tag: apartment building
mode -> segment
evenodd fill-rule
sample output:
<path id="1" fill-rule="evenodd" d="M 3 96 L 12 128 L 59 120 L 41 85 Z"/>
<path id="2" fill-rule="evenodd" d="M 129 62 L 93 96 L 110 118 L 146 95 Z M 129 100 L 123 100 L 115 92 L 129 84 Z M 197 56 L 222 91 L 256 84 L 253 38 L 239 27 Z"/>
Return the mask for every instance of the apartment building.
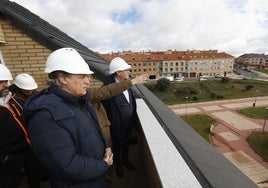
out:
<path id="1" fill-rule="evenodd" d="M 263 54 L 249 53 L 248 54 L 244 54 L 235 59 L 235 64 L 238 66 L 249 69 L 254 68 L 268 68 L 268 55 Z"/>
<path id="2" fill-rule="evenodd" d="M 127 61 L 128 63 L 132 65 L 131 71 L 133 76 L 135 76 L 146 72 L 150 74 L 150 79 L 157 79 L 163 77 L 178 77 L 183 76 L 186 78 L 196 78 L 202 75 L 212 76 L 221 75 L 231 74 L 233 71 L 234 57 L 224 52 L 219 52 L 216 50 L 209 50 L 205 51 L 195 50 L 179 51 L 175 51 L 167 50 L 169 51 L 153 52 L 134 52 L 128 51 L 120 52 L 105 54 L 98 54 L 109 62 L 116 57 L 120 57 Z"/>
<path id="3" fill-rule="evenodd" d="M 138 52 L 124 51 L 122 52 L 113 53 L 105 54 L 97 54 L 99 55 L 103 58 L 110 62 L 113 58 L 118 57 L 120 57 L 124 59 L 127 63 L 131 65 L 131 68 L 132 76 L 136 76 L 142 74 L 147 73 L 150 75 L 150 79 L 156 79 L 158 75 L 159 69 L 159 65 L 162 61 L 162 57 L 160 53 L 156 52 Z"/>

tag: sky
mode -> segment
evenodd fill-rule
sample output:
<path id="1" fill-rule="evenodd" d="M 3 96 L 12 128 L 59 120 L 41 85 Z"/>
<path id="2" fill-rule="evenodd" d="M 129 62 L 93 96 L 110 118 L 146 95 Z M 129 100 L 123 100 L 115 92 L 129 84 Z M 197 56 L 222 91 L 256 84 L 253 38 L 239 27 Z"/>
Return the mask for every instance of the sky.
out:
<path id="1" fill-rule="evenodd" d="M 21 5 L 48 22 L 93 51 L 102 53 L 106 53 L 130 50 L 134 52 L 147 51 L 156 51 L 175 50 L 179 51 L 192 50 L 217 50 L 237 57 L 246 53 L 253 53 L 268 54 L 268 0 L 163 0 L 61 0 L 11 0 Z"/>

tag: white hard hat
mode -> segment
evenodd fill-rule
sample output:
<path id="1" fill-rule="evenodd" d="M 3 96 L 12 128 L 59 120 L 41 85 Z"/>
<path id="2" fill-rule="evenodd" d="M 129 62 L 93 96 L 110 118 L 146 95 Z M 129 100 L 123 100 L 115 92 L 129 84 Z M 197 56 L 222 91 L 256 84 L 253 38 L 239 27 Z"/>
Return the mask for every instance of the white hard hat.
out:
<path id="1" fill-rule="evenodd" d="M 114 58 L 111 62 L 109 66 L 110 74 L 112 74 L 118 71 L 122 71 L 127 70 L 131 68 L 131 65 L 127 64 L 126 61 L 119 57 L 115 57 L 117 58 Z"/>
<path id="2" fill-rule="evenodd" d="M 75 49 L 71 48 L 62 48 L 52 52 L 48 57 L 46 63 L 45 71 L 46 73 L 50 73 L 54 71 L 64 71 L 68 73 L 75 74 L 92 74 L 94 73 L 90 70 L 88 65 L 82 57 Z"/>
<path id="3" fill-rule="evenodd" d="M 37 89 L 38 86 L 33 77 L 26 73 L 22 73 L 20 74 L 19 74 L 15 77 L 14 84 L 19 88 L 26 90 L 32 90 Z"/>
<path id="4" fill-rule="evenodd" d="M 0 63 L 0 80 L 3 81 L 13 80 L 12 75 L 9 69 L 4 65 Z"/>

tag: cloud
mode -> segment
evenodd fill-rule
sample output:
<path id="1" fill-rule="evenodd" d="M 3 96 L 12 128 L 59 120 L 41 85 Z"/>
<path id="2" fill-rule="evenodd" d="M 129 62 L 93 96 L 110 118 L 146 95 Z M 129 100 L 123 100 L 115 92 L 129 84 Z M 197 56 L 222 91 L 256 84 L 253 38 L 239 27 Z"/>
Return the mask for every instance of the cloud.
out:
<path id="1" fill-rule="evenodd" d="M 264 0 L 189 0 L 185 1 L 181 0 L 119 0 L 109 1 L 101 0 L 97 1 L 89 0 L 72 1 L 60 0 L 13 0 L 36 14 L 72 37 L 94 51 L 102 52 L 106 52 L 128 50 L 136 51 L 149 50 L 162 50 L 213 49 L 226 52 L 232 55 L 237 56 L 247 53 L 253 52 L 258 53 L 268 53 L 267 37 L 268 35 L 268 1 Z"/>

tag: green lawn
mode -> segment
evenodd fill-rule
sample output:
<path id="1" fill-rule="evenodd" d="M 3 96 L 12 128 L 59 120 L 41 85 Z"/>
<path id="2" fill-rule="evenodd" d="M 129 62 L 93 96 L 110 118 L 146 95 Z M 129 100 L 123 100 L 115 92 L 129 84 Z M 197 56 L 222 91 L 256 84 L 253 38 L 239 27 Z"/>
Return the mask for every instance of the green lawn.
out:
<path id="1" fill-rule="evenodd" d="M 257 153 L 262 157 L 264 161 L 268 161 L 268 132 L 253 132 L 247 137 L 247 141 L 253 150 Z"/>
<path id="2" fill-rule="evenodd" d="M 267 148 L 268 142 L 268 132 L 253 132 L 246 139 L 251 148 L 259 155 L 264 159 L 262 160 L 268 161 L 268 146 Z M 265 108 L 267 107 L 261 107 L 257 108 L 249 108 L 245 109 L 237 110 L 237 112 L 242 114 L 251 118 L 260 119 L 268 119 L 268 110 Z"/>
<path id="3" fill-rule="evenodd" d="M 204 138 L 209 142 L 211 143 L 210 134 L 210 130 L 211 124 L 215 124 L 214 125 L 218 122 L 216 120 L 207 115 L 203 114 L 196 114 L 198 115 L 193 115 L 187 116 L 189 115 L 181 116 L 181 118 L 186 122 L 195 130 Z"/>
<path id="4" fill-rule="evenodd" d="M 197 114 L 195 115 L 189 115 L 181 116 L 182 119 L 186 122 L 204 138 L 209 142 L 212 143 L 210 135 L 210 130 L 211 124 L 217 125 L 217 121 L 211 117 L 207 115 L 203 114 Z M 251 148 L 266 161 L 268 161 L 268 132 L 253 132 L 246 139 Z M 249 117 L 254 118 L 263 119 L 267 117 L 267 111 L 265 107 L 260 107 L 262 108 L 253 108 L 238 110 L 236 111 L 238 112 Z"/>
<path id="5" fill-rule="evenodd" d="M 257 108 L 250 108 L 237 110 L 237 112 L 243 115 L 247 116 L 251 118 L 260 119 L 268 118 L 268 109 L 267 111 L 266 107 L 261 107 Z"/>
<path id="6" fill-rule="evenodd" d="M 257 69 L 253 69 L 259 72 L 261 72 L 267 74 L 268 74 L 268 69 L 259 69 L 255 68 Z"/>
<path id="7" fill-rule="evenodd" d="M 230 79 L 228 83 L 222 83 L 220 79 L 218 80 L 213 80 L 190 82 L 171 82 L 166 91 L 160 91 L 155 87 L 156 83 L 148 83 L 144 85 L 148 87 L 149 91 L 150 90 L 160 99 L 167 105 L 182 104 L 187 102 L 191 103 L 196 102 L 200 102 L 221 100 L 228 99 L 234 99 L 251 97 L 266 96 L 268 93 L 268 86 L 267 82 L 263 81 L 242 79 L 243 80 L 232 80 Z M 188 98 L 186 101 L 186 95 Z"/>

